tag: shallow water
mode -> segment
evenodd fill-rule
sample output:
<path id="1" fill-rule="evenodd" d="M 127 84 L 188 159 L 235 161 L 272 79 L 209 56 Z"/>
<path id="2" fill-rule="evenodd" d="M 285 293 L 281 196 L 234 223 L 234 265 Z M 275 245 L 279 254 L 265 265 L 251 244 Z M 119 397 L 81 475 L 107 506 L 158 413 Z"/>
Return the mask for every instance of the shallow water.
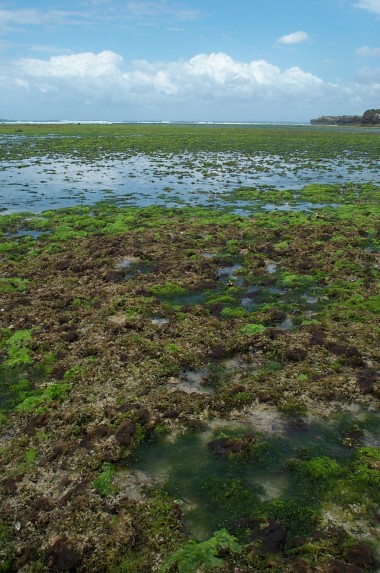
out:
<path id="1" fill-rule="evenodd" d="M 74 159 L 45 157 L 34 159 L 0 162 L 0 209 L 5 213 L 22 211 L 41 212 L 48 209 L 84 204 L 93 204 L 98 201 L 114 199 L 125 205 L 144 206 L 155 204 L 171 206 L 186 204 L 221 207 L 225 202 L 219 195 L 241 186 L 271 187 L 278 189 L 299 189 L 311 181 L 318 183 L 335 183 L 347 180 L 354 182 L 373 181 L 379 172 L 376 166 L 363 167 L 360 162 L 343 158 L 317 163 L 310 169 L 310 162 L 298 157 L 288 161 L 276 155 L 256 154 L 252 156 L 237 152 L 200 152 L 149 156 L 138 154 L 122 160 L 117 158 L 91 162 Z M 276 205 L 269 203 L 262 206 L 263 210 L 308 210 L 322 207 L 313 203 L 298 202 L 294 204 Z M 251 204 L 243 201 L 236 201 L 235 206 L 243 214 Z"/>
<path id="2" fill-rule="evenodd" d="M 242 264 L 238 263 L 233 264 L 235 265 L 220 268 L 217 272 L 218 278 L 224 283 L 228 282 L 232 282 L 236 285 L 241 286 L 244 282 L 241 277 L 236 277 L 235 274 L 242 268 Z"/>
<path id="3" fill-rule="evenodd" d="M 6 236 L 11 237 L 25 237 L 29 236 L 33 238 L 34 239 L 36 239 L 43 235 L 49 234 L 49 231 L 39 231 L 33 230 L 23 229 L 17 231 L 13 233 L 7 233 Z"/>
<path id="4" fill-rule="evenodd" d="M 154 324 L 160 326 L 167 324 L 169 324 L 170 321 L 166 318 L 162 317 L 154 317 L 150 319 L 153 325 Z"/>
<path id="5" fill-rule="evenodd" d="M 368 426 L 360 436 L 358 446 L 375 439 L 379 426 L 379 414 L 360 409 L 356 412 L 343 412 L 333 415 L 329 419 L 316 417 L 302 420 L 282 418 L 275 409 L 258 406 L 257 413 L 253 407 L 251 415 L 234 422 L 215 422 L 202 432 L 189 432 L 145 445 L 139 450 L 130 467 L 148 476 L 169 493 L 182 508 L 184 525 L 191 535 L 199 539 L 207 538 L 214 531 L 225 526 L 231 532 L 237 532 L 243 519 L 249 516 L 265 501 L 276 499 L 281 500 L 294 499 L 303 503 L 303 494 L 296 485 L 288 465 L 290 461 L 310 459 L 316 456 L 325 456 L 343 463 L 352 457 L 353 451 L 344 441 L 345 432 L 362 418 L 362 427 Z M 253 440 L 249 448 L 237 454 L 227 455 L 216 451 L 209 445 L 214 439 L 223 438 L 246 440 Z M 373 420 L 366 423 L 370 416 Z"/>
<path id="6" fill-rule="evenodd" d="M 196 394 L 207 394 L 213 391 L 207 384 L 207 378 L 208 374 L 207 369 L 203 370 L 185 370 L 180 373 L 178 378 L 170 379 L 169 385 L 170 385 L 172 391 L 182 391 L 189 394 L 195 393 Z"/>

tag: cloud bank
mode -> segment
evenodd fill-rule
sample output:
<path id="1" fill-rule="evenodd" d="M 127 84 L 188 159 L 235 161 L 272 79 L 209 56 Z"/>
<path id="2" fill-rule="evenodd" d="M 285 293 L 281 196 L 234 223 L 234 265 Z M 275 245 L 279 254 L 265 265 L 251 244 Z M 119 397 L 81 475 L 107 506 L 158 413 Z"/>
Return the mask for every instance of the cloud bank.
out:
<path id="1" fill-rule="evenodd" d="M 85 52 L 74 54 L 53 56 L 48 59 L 36 58 L 23 58 L 14 62 L 11 68 L 0 70 L 0 103 L 5 111 L 19 101 L 20 109 L 34 109 L 39 113 L 54 113 L 55 117 L 76 113 L 81 116 L 88 110 L 104 110 L 105 115 L 112 115 L 112 119 L 135 119 L 137 112 L 144 120 L 154 109 L 156 116 L 169 115 L 169 119 L 194 119 L 204 112 L 211 120 L 222 110 L 229 109 L 229 116 L 238 119 L 260 119 L 260 111 L 277 108 L 284 119 L 290 114 L 302 119 L 301 109 L 316 109 L 323 104 L 325 109 L 331 109 L 333 102 L 351 101 L 358 102 L 365 91 L 377 98 L 380 92 L 377 75 L 364 68 L 357 76 L 355 86 L 346 86 L 326 83 L 319 77 L 296 66 L 283 69 L 263 59 L 252 60 L 247 62 L 237 61 L 224 52 L 200 53 L 189 59 L 164 62 L 150 62 L 146 60 L 127 61 L 115 51 L 106 50 L 99 53 Z"/>
<path id="2" fill-rule="evenodd" d="M 128 63 L 117 53 L 110 51 L 104 51 L 98 54 L 90 52 L 68 55 L 54 56 L 47 60 L 29 58 L 19 59 L 14 68 L 28 83 L 29 87 L 38 90 L 42 82 L 45 90 L 49 83 L 54 90 L 59 86 L 63 89 L 75 90 L 92 92 L 94 85 L 107 90 L 118 87 L 119 96 L 138 94 L 143 90 L 152 90 L 158 94 L 187 96 L 191 93 L 216 94 L 252 95 L 270 90 L 272 94 L 290 90 L 301 93 L 311 87 L 314 89 L 323 86 L 323 81 L 316 76 L 297 67 L 282 70 L 278 67 L 264 60 L 253 60 L 247 63 L 236 61 L 224 53 L 199 54 L 188 60 L 162 63 L 139 60 Z"/>

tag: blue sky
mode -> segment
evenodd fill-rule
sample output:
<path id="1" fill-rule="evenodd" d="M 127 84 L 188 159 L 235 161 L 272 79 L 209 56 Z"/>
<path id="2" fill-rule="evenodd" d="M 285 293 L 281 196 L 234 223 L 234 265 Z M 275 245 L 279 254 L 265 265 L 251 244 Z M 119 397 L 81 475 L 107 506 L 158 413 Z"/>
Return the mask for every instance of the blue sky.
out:
<path id="1" fill-rule="evenodd" d="M 201 121 L 305 121 L 323 114 L 360 114 L 367 108 L 380 108 L 380 0 L 179 0 L 132 1 L 124 0 L 28 0 L 0 1 L 0 118 L 28 120 L 68 119 L 75 120 L 146 121 L 176 120 Z"/>

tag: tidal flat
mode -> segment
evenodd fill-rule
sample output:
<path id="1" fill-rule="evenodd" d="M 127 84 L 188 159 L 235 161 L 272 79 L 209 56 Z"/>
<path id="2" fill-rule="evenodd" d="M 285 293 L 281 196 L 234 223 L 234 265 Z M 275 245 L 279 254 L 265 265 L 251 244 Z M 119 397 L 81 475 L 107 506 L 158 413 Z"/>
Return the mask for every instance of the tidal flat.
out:
<path id="1" fill-rule="evenodd" d="M 133 125 L 1 125 L 0 130 L 0 260 L 0 450 L 1 470 L 0 572 L 31 573 L 65 571 L 118 573 L 265 572 L 290 573 L 377 572 L 380 564 L 380 319 L 380 227 L 379 134 L 376 130 L 293 127 Z"/>

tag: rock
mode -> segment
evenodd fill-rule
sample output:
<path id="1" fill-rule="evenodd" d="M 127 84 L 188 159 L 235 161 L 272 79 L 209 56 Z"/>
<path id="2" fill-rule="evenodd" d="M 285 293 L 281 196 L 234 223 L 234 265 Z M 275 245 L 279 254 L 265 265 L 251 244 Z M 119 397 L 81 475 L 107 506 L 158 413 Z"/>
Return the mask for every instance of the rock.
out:
<path id="1" fill-rule="evenodd" d="M 277 324 L 282 322 L 286 319 L 287 315 L 286 312 L 280 309 L 273 309 L 269 314 L 268 318 L 265 320 L 264 324 L 267 325 Z"/>
<path id="2" fill-rule="evenodd" d="M 66 572 L 75 571 L 80 561 L 79 553 L 75 549 L 71 542 L 67 538 L 65 535 L 57 539 L 46 551 L 47 561 L 48 567 L 58 569 L 56 570 Z"/>
<path id="3" fill-rule="evenodd" d="M 306 432 L 310 429 L 309 428 L 306 422 L 306 421 L 301 418 L 296 418 L 298 419 L 291 420 L 288 422 L 288 426 L 291 431 L 300 432 Z"/>
<path id="4" fill-rule="evenodd" d="M 140 411 L 136 413 L 136 421 L 138 422 L 145 428 L 149 425 L 151 418 L 150 412 L 146 409 L 141 409 Z"/>
<path id="5" fill-rule="evenodd" d="M 212 453 L 228 457 L 234 454 L 245 454 L 249 453 L 250 447 L 255 441 L 254 436 L 250 435 L 245 435 L 240 438 L 219 438 L 211 441 L 207 444 Z"/>
<path id="6" fill-rule="evenodd" d="M 64 376 L 65 373 L 67 369 L 62 365 L 59 364 L 55 366 L 52 371 L 52 378 L 54 378 L 56 380 L 63 380 Z"/>
<path id="7" fill-rule="evenodd" d="M 262 540 L 262 544 L 261 549 L 267 553 L 278 553 L 283 551 L 285 545 L 286 537 L 286 532 L 280 523 L 273 520 L 271 520 L 268 526 L 264 529 L 262 531 L 259 538 Z"/>
<path id="8" fill-rule="evenodd" d="M 337 356 L 343 356 L 349 359 L 350 363 L 354 365 L 360 366 L 364 364 L 363 358 L 357 348 L 353 346 L 347 346 L 334 341 L 330 341 L 325 344 L 326 349 Z"/>
<path id="9" fill-rule="evenodd" d="M 330 559 L 326 569 L 324 569 L 324 573 L 364 573 L 364 569 L 361 568 L 354 565 L 349 564 L 341 560 L 337 559 Z"/>
<path id="10" fill-rule="evenodd" d="M 350 115 L 345 115 L 343 116 L 322 116 L 315 119 L 311 119 L 310 122 L 311 125 L 328 125 L 326 126 L 333 125 L 360 125 L 362 120 L 362 116 Z"/>
<path id="11" fill-rule="evenodd" d="M 47 412 L 42 412 L 44 413 L 39 414 L 30 420 L 29 421 L 23 428 L 23 432 L 27 434 L 31 434 L 35 432 L 36 428 L 39 428 L 47 424 L 47 423 L 51 417 L 51 414 Z"/>
<path id="12" fill-rule="evenodd" d="M 85 437 L 79 441 L 78 446 L 80 448 L 85 449 L 89 451 L 92 451 L 93 449 L 93 444 L 89 438 Z"/>
<path id="13" fill-rule="evenodd" d="M 361 121 L 362 125 L 379 125 L 380 123 L 380 109 L 369 109 L 371 110 L 366 110 L 363 115 Z"/>
<path id="14" fill-rule="evenodd" d="M 306 350 L 300 347 L 289 347 L 285 352 L 285 358 L 290 361 L 295 362 L 299 362 L 305 359 L 307 355 L 307 354 Z"/>
<path id="15" fill-rule="evenodd" d="M 180 412 L 176 410 L 172 409 L 174 410 L 167 410 L 162 414 L 163 418 L 170 419 L 176 419 L 180 416 Z"/>
<path id="16" fill-rule="evenodd" d="M 359 567 L 372 568 L 376 564 L 376 560 L 372 548 L 363 542 L 359 542 L 352 546 L 351 546 L 345 555 L 345 559 L 351 564 Z"/>
<path id="17" fill-rule="evenodd" d="M 125 279 L 125 272 L 122 270 L 112 270 L 104 274 L 103 279 L 106 282 L 114 282 L 119 283 L 124 281 Z"/>
<path id="18" fill-rule="evenodd" d="M 380 109 L 369 109 L 364 112 L 362 116 L 353 115 L 333 116 L 322 116 L 315 119 L 311 119 L 310 122 L 311 125 L 358 125 L 367 126 L 380 125 Z"/>
<path id="19" fill-rule="evenodd" d="M 78 340 L 78 335 L 75 329 L 73 328 L 72 328 L 62 335 L 62 340 L 66 342 L 71 343 L 77 340 Z"/>
<path id="20" fill-rule="evenodd" d="M 24 475 L 20 474 L 12 477 L 6 478 L 0 482 L 0 487 L 4 489 L 7 493 L 12 494 L 16 493 L 17 489 L 17 485 L 23 480 L 23 476 Z"/>
<path id="21" fill-rule="evenodd" d="M 376 382 L 378 382 L 380 378 L 380 373 L 373 369 L 365 369 L 357 373 L 356 379 L 360 390 L 363 394 L 369 394 L 375 392 L 375 386 Z"/>
<path id="22" fill-rule="evenodd" d="M 116 440 L 118 445 L 123 447 L 127 447 L 131 445 L 133 441 L 136 431 L 136 423 L 132 420 L 122 426 L 119 430 L 116 435 Z"/>
<path id="23" fill-rule="evenodd" d="M 326 335 L 324 331 L 320 329 L 316 329 L 313 333 L 310 339 L 310 345 L 322 346 L 325 344 L 326 340 Z"/>
<path id="24" fill-rule="evenodd" d="M 292 565 L 290 569 L 289 568 L 289 573 L 311 573 L 312 570 L 309 567 L 306 560 L 302 558 L 298 558 Z"/>
<path id="25" fill-rule="evenodd" d="M 52 510 L 55 506 L 54 502 L 51 500 L 45 497 L 37 497 L 31 505 L 31 510 L 35 512 L 47 512 L 52 511 Z"/>
<path id="26" fill-rule="evenodd" d="M 210 359 L 212 359 L 212 360 L 224 358 L 226 355 L 226 347 L 220 344 L 219 345 L 215 345 L 211 351 L 210 355 Z"/>

